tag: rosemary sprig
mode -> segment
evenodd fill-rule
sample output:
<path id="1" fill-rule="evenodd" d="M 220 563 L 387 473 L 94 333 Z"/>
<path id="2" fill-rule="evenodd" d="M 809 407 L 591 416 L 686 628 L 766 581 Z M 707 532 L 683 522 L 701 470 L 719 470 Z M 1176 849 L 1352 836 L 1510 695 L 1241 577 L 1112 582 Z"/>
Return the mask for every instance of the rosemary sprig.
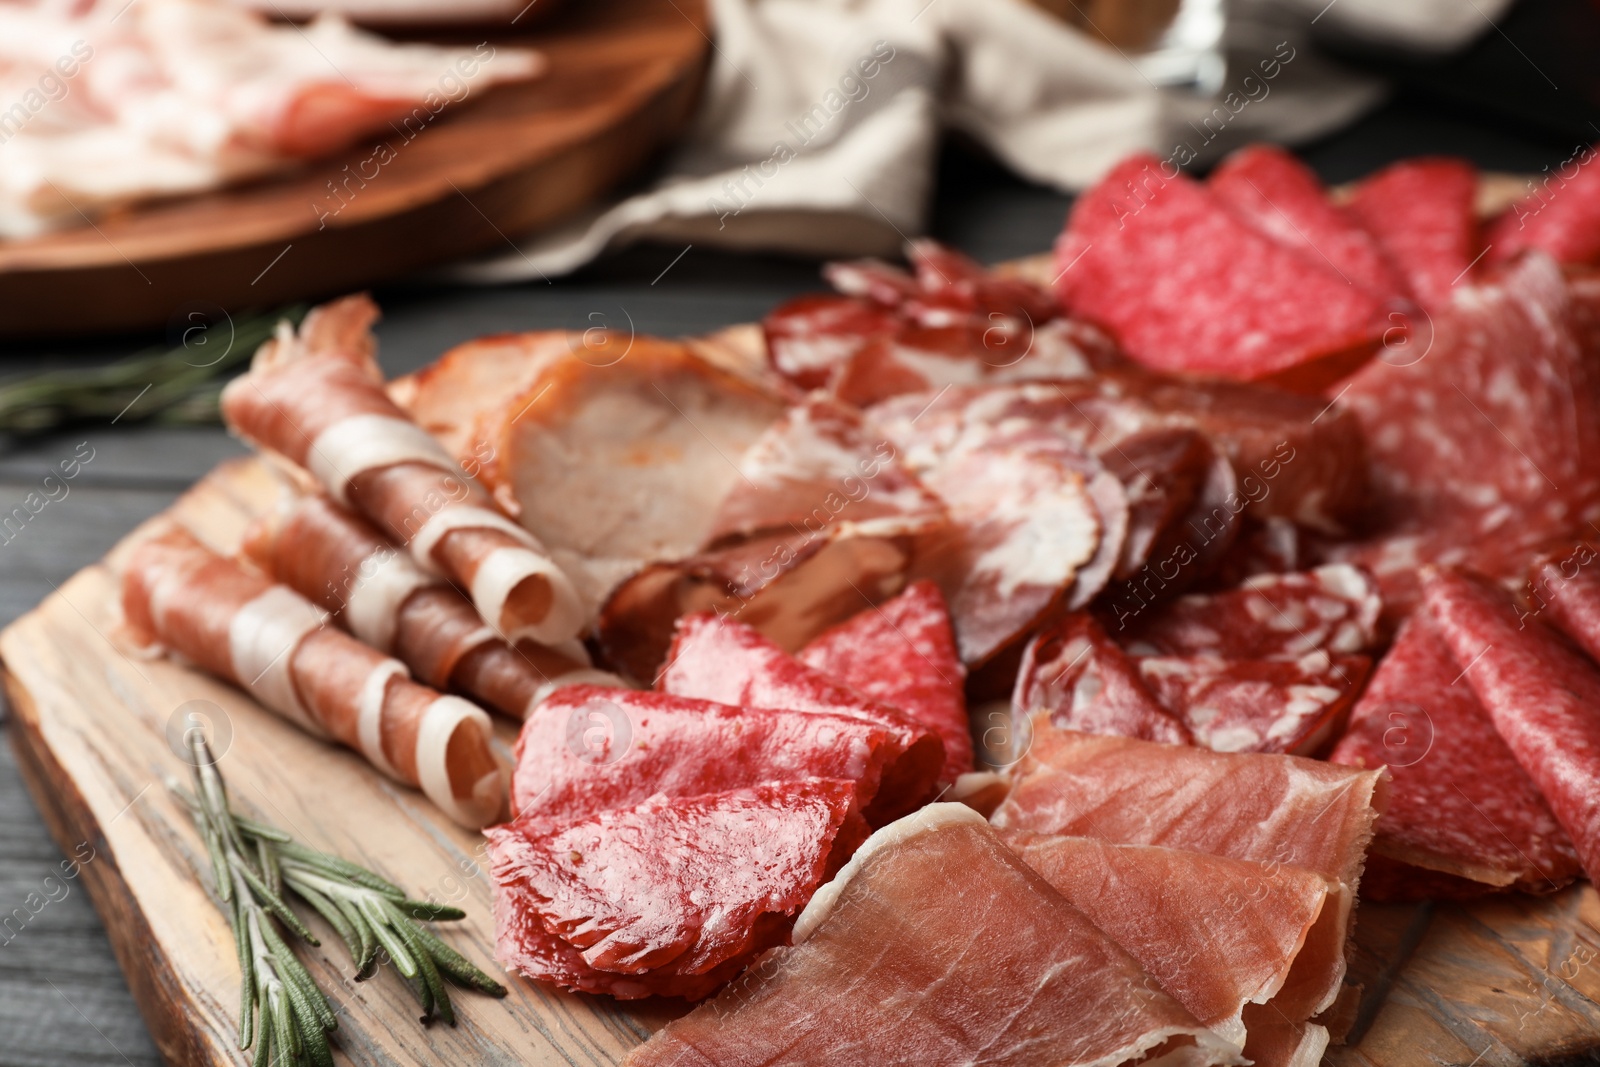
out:
<path id="1" fill-rule="evenodd" d="M 281 830 L 234 813 L 206 741 L 198 730 L 187 737 L 194 787 L 192 794 L 169 782 L 169 787 L 188 807 L 206 844 L 218 895 L 228 911 L 236 942 L 242 977 L 239 1048 L 255 1048 L 256 1067 L 277 1061 L 325 1067 L 333 1062 L 328 1036 L 338 1025 L 329 1002 L 278 931 L 279 925 L 310 946 L 321 944 L 286 901 L 296 896 L 327 921 L 347 947 L 360 981 L 376 973 L 381 949 L 405 979 L 422 1006 L 424 1024 L 436 1017 L 454 1025 L 455 1017 L 445 981 L 497 997 L 506 996 L 505 988 L 418 923 L 464 919 L 461 909 L 408 899 L 403 890 L 363 867 L 299 844 Z"/>
<path id="2" fill-rule="evenodd" d="M 260 344 L 269 338 L 281 319 L 297 324 L 307 309 L 297 306 L 277 312 L 251 316 L 232 323 L 231 337 L 226 341 L 209 336 L 220 329 L 213 325 L 193 343 L 153 349 L 99 367 L 59 369 L 0 378 L 0 432 L 23 436 L 47 431 L 72 422 L 119 418 L 126 422 L 153 420 L 171 423 L 213 423 L 219 420 L 218 401 L 223 381 L 247 363 Z"/>

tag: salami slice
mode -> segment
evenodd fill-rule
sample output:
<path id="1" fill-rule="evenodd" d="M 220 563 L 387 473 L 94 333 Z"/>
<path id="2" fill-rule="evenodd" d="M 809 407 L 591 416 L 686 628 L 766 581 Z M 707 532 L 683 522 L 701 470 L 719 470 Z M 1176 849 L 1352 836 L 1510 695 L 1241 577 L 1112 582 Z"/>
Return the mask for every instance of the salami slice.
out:
<path id="1" fill-rule="evenodd" d="M 1359 655 L 1332 655 L 1320 649 L 1293 659 L 1223 659 L 1214 655 L 1139 657 L 1136 662 L 1142 681 L 1166 709 L 1185 723 L 1198 745 L 1220 752 L 1284 753 L 1309 756 L 1318 752 L 1338 732 L 1370 669 L 1370 659 Z"/>
<path id="2" fill-rule="evenodd" d="M 1510 751 L 1542 793 L 1560 825 L 1571 838 L 1584 869 L 1592 880 L 1600 874 L 1600 715 L 1600 672 L 1539 624 L 1523 626 L 1505 594 L 1459 572 L 1436 571 L 1425 581 L 1424 600 L 1439 628 L 1439 632 Z"/>
<path id="3" fill-rule="evenodd" d="M 1360 182 L 1348 209 L 1378 242 L 1419 303 L 1430 312 L 1450 304 L 1455 286 L 1473 281 L 1470 272 L 1481 251 L 1475 208 L 1477 173 L 1469 162 L 1446 158 L 1414 158 L 1395 164 Z"/>
<path id="4" fill-rule="evenodd" d="M 669 1024 L 628 1056 L 627 1067 L 815 1067 L 822 1064 L 926 1065 L 985 1064 L 1115 1067 L 1162 1060 L 1169 1050 L 1190 1067 L 1243 1062 L 1237 1048 L 1209 1031 L 1139 967 L 1138 963 L 1006 847 L 976 813 L 959 804 L 934 805 L 874 835 L 839 876 L 815 897 L 796 926 L 795 947 L 773 953 L 714 1001 Z M 1005 930 L 1005 936 L 974 940 L 979 929 Z"/>
<path id="5" fill-rule="evenodd" d="M 1138 154 L 1123 161 L 1078 200 L 1055 250 L 1058 267 L 1057 295 L 1068 310 L 1108 329 L 1132 358 L 1153 368 L 1247 380 L 1275 378 L 1313 389 L 1345 375 L 1373 353 L 1383 329 L 1378 301 L 1321 263 L 1312 262 L 1239 220 L 1201 185 L 1180 174 L 1168 175 L 1154 155 Z"/>
<path id="6" fill-rule="evenodd" d="M 1355 890 L 1373 827 L 1385 801 L 1386 777 L 1382 770 L 1359 770 L 1291 756 L 1215 752 L 1196 747 L 1158 744 L 1128 738 L 1099 736 L 1052 728 L 1043 716 L 1035 716 L 1032 744 L 1020 766 L 1016 787 L 992 817 L 996 826 L 1053 834 L 1088 836 L 1111 842 L 1157 845 L 1261 862 L 1276 862 L 1309 869 Z"/>
<path id="7" fill-rule="evenodd" d="M 1584 540 L 1565 544 L 1542 555 L 1533 565 L 1525 597 L 1529 610 L 1524 617 L 1537 616 L 1564 633 L 1593 659 L 1600 661 L 1600 547 Z"/>
<path id="8" fill-rule="evenodd" d="M 946 757 L 938 734 L 897 709 L 870 699 L 791 657 L 750 627 L 733 619 L 697 613 L 680 619 L 668 660 L 656 682 L 658 689 L 669 694 L 746 707 L 764 707 L 847 715 L 883 726 L 895 734 L 904 753 L 885 773 L 877 800 L 867 815 L 878 824 L 915 809 L 931 798 Z"/>
<path id="9" fill-rule="evenodd" d="M 951 619 L 942 595 L 932 582 L 918 580 L 898 595 L 819 635 L 796 656 L 802 663 L 834 678 L 867 697 L 897 708 L 939 735 L 944 745 L 946 759 L 939 783 L 946 786 L 973 769 L 973 751 L 964 690 L 966 671 L 957 654 Z"/>
<path id="10" fill-rule="evenodd" d="M 765 949 L 786 940 L 791 922 L 821 883 L 838 868 L 865 836 L 865 827 L 853 810 L 854 788 L 851 782 L 813 778 L 687 798 L 655 797 L 637 805 L 588 817 L 555 829 L 508 824 L 486 832 L 497 892 L 497 942 L 501 961 L 529 977 L 626 998 L 652 993 L 696 998 L 709 994 Z M 542 969 L 539 954 L 525 952 L 518 924 L 536 918 L 545 936 L 576 950 L 588 972 L 581 977 Z"/>
<path id="11" fill-rule="evenodd" d="M 737 461 L 740 476 L 720 505 L 707 541 L 712 548 L 758 534 L 802 529 L 818 537 L 893 535 L 913 534 L 944 523 L 944 506 L 900 463 L 893 443 L 867 429 L 859 411 L 819 391 L 791 409 L 755 441 Z"/>
<path id="12" fill-rule="evenodd" d="M 1229 591 L 1186 595 L 1140 618 L 1118 637 L 1133 654 L 1175 656 L 1212 655 L 1230 660 L 1299 657 L 1317 651 L 1346 655 L 1368 651 L 1377 643 L 1382 601 L 1373 578 L 1358 568 L 1347 564 L 1328 564 L 1303 573 L 1258 575 Z"/>
<path id="13" fill-rule="evenodd" d="M 1147 686 L 1136 665 L 1089 614 L 1078 612 L 1045 629 L 1031 641 L 1025 652 L 1012 697 L 1012 710 L 1018 721 L 1025 721 L 1037 709 L 1045 709 L 1056 726 L 1088 733 L 1109 734 L 1177 744 L 1192 743 L 1189 729 L 1158 700 Z"/>
<path id="14" fill-rule="evenodd" d="M 1444 873 L 1475 884 L 1479 891 L 1511 887 L 1530 892 L 1547 892 L 1563 886 L 1580 873 L 1574 848 L 1536 787 L 1501 739 L 1426 612 L 1410 617 L 1351 715 L 1349 728 L 1329 757 L 1332 762 L 1357 767 L 1387 766 L 1393 778 L 1389 806 L 1377 824 L 1373 852 L 1403 866 L 1371 890 L 1388 898 L 1422 899 L 1437 889 L 1422 871 Z"/>
<path id="15" fill-rule="evenodd" d="M 1539 187 L 1509 207 L 1487 227 L 1485 262 L 1504 263 L 1527 249 L 1538 248 L 1562 263 L 1589 264 L 1600 262 L 1600 172 L 1594 147 L 1584 148 L 1539 182 Z"/>
<path id="16" fill-rule="evenodd" d="M 1388 304 L 1407 295 L 1406 285 L 1371 235 L 1332 202 L 1315 173 L 1293 154 L 1277 146 L 1255 144 L 1232 153 L 1210 176 L 1207 183 L 1211 193 L 1244 221 L 1286 247 L 1300 251 L 1307 259 L 1330 267 L 1346 281 Z"/>
<path id="17" fill-rule="evenodd" d="M 1431 344 L 1410 363 L 1375 361 L 1354 377 L 1342 397 L 1365 426 L 1375 495 L 1373 521 L 1379 534 L 1363 544 L 1335 549 L 1336 556 L 1365 564 L 1378 577 L 1388 609 L 1403 618 L 1417 602 L 1416 570 L 1421 564 L 1464 565 L 1496 577 L 1521 581 L 1535 552 L 1586 530 L 1598 507 L 1597 472 L 1592 457 L 1600 453 L 1600 410 L 1593 371 L 1571 329 L 1574 308 L 1560 269 L 1549 259 L 1535 254 L 1518 262 L 1490 284 L 1462 289 L 1450 307 L 1435 314 Z"/>
<path id="18" fill-rule="evenodd" d="M 904 754 L 904 745 L 892 731 L 857 717 L 824 713 L 736 707 L 653 692 L 621 691 L 581 685 L 563 688 L 535 710 L 519 735 L 511 787 L 512 808 L 520 822 L 558 824 L 641 803 L 656 794 L 683 798 L 810 776 L 854 781 L 858 805 L 864 809 L 874 800 L 884 769 Z"/>

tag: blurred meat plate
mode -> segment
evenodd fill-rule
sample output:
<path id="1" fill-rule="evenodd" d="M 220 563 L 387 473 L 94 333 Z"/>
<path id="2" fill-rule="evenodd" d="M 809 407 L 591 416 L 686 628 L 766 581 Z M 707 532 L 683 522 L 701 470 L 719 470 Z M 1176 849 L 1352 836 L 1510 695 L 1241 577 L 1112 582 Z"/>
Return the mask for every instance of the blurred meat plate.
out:
<path id="1" fill-rule="evenodd" d="M 80 227 L 0 243 L 0 338 L 70 337 L 161 326 L 181 306 L 268 307 L 362 287 L 458 258 L 510 247 L 511 238 L 556 223 L 635 173 L 683 128 L 694 110 L 710 46 L 710 25 L 704 0 L 591 0 L 544 19 L 520 18 L 515 28 L 432 30 L 426 39 L 442 43 L 534 46 L 549 62 L 545 75 L 533 81 L 497 86 L 447 109 L 420 130 L 375 136 L 288 175 L 228 190 L 117 211 Z"/>

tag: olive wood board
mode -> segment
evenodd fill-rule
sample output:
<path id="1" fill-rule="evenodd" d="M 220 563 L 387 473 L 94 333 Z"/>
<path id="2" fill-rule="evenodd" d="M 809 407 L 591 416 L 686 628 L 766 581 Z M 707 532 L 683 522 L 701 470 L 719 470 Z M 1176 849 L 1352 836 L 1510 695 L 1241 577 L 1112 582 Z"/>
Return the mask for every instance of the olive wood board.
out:
<path id="1" fill-rule="evenodd" d="M 465 922 L 437 926 L 444 938 L 494 975 L 503 974 L 492 958 L 491 890 L 480 837 L 451 825 L 419 795 L 385 780 L 351 753 L 311 739 L 227 685 L 170 662 L 132 657 L 119 644 L 115 564 L 143 526 L 101 562 L 84 569 L 0 636 L 18 763 L 54 837 L 68 855 L 92 855 L 81 874 L 161 1054 L 176 1065 L 247 1063 L 235 1046 L 239 977 L 229 926 L 209 894 L 207 858 L 186 813 L 162 783 L 188 770 L 168 742 L 168 728 L 187 704 L 208 716 L 235 804 L 317 846 L 366 864 L 416 895 L 458 904 L 469 913 Z M 1356 1044 L 1330 1051 L 1335 1067 L 1408 1067 L 1425 1064 L 1501 1067 L 1524 1063 L 1595 1062 L 1600 1046 L 1600 900 L 1586 882 L 1547 897 L 1514 895 L 1463 905 L 1361 905 L 1352 974 L 1365 986 Z M 506 1063 L 612 1065 L 683 1007 L 667 1001 L 627 1002 L 562 992 L 510 975 L 504 1002 L 460 992 L 458 1027 L 419 1025 L 417 1006 L 393 972 L 355 984 L 338 938 L 314 921 L 326 947 L 301 953 L 339 1012 L 339 1057 L 356 1064 Z M 275 476 L 259 461 L 245 458 L 220 465 L 151 524 L 178 520 L 218 550 L 232 550 L 250 518 L 269 506 L 277 491 Z"/>
<path id="2" fill-rule="evenodd" d="M 534 30 L 437 31 L 429 38 L 472 47 L 486 40 L 496 48 L 532 45 L 548 59 L 547 71 L 531 82 L 475 89 L 422 123 L 361 138 L 349 149 L 289 174 L 222 191 L 121 210 L 85 225 L 26 239 L 0 241 L 0 338 L 59 337 L 158 328 L 187 312 L 265 308 L 360 288 L 466 256 L 511 248 L 510 240 L 568 217 L 633 174 L 687 125 L 703 81 L 712 33 L 705 0 L 585 0 Z"/>

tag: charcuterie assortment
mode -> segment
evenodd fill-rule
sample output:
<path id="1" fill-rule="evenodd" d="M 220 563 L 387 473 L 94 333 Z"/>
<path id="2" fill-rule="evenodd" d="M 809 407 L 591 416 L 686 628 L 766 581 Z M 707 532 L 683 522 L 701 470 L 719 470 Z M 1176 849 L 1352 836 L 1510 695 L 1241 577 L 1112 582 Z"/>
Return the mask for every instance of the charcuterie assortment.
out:
<path id="1" fill-rule="evenodd" d="M 632 1052 L 628 1064 L 1311 1064 L 1347 1036 L 1360 998 L 1348 955 L 1359 902 L 1553 892 L 1600 869 L 1600 262 L 1600 190 L 1586 173 L 1550 198 L 1485 217 L 1473 168 L 1446 158 L 1402 162 L 1335 194 L 1288 152 L 1256 145 L 1196 181 L 1152 157 L 1130 157 L 1078 201 L 1044 271 L 986 267 L 926 240 L 908 245 L 908 268 L 867 260 L 826 267 L 834 292 L 794 298 L 753 327 L 684 342 L 596 331 L 485 337 L 392 384 L 377 371 L 371 301 L 349 296 L 280 331 L 222 398 L 233 431 L 268 454 L 284 488 L 230 560 L 174 529 L 147 538 L 123 567 L 129 627 L 349 748 L 485 834 L 499 962 L 532 982 L 622 1000 L 677 997 L 682 1015 Z M 488 718 L 475 701 L 520 729 L 509 769 L 494 762 Z"/>

